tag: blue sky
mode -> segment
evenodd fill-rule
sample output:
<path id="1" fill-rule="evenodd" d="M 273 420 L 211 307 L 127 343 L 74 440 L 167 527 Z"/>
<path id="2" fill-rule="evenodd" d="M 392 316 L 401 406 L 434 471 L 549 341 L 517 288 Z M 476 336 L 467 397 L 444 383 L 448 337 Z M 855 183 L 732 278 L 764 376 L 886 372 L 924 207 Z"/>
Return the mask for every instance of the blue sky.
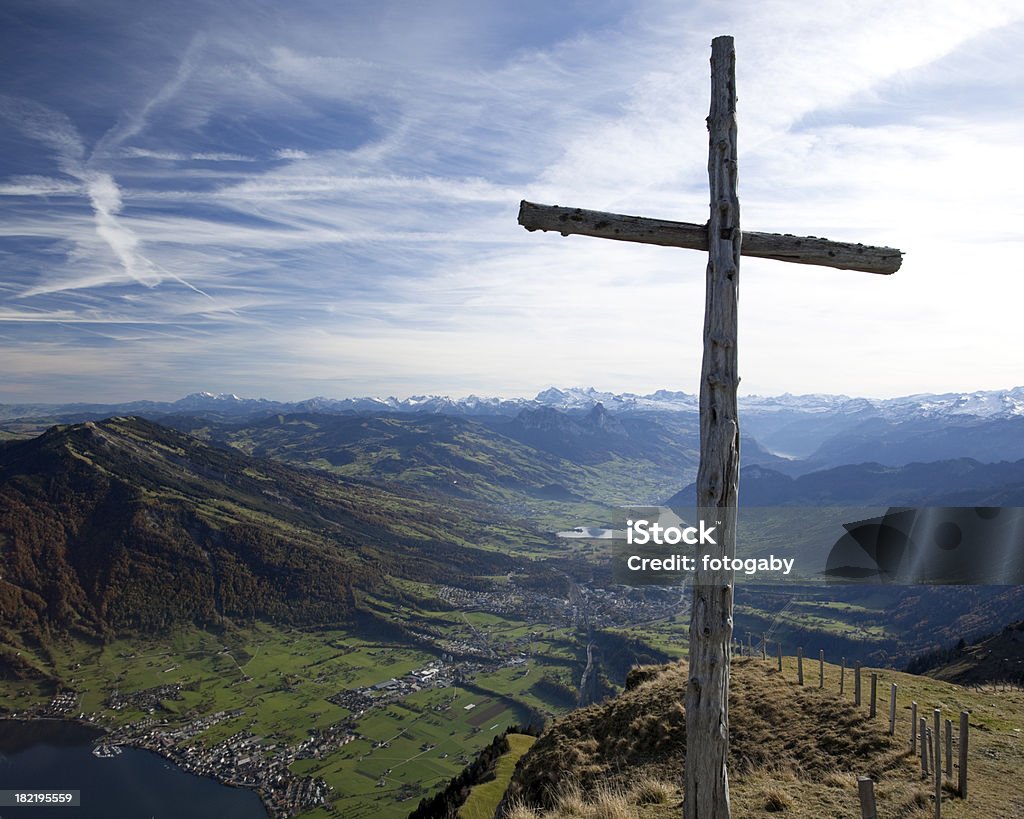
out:
<path id="1" fill-rule="evenodd" d="M 907 255 L 893 278 L 745 259 L 741 275 L 740 363 L 744 393 L 833 392 L 872 396 L 1010 387 L 1021 383 L 1024 166 L 1024 9 L 1018 2 L 612 2 L 102 2 L 6 0 L 0 17 L 0 402 L 171 399 L 199 389 L 281 399 L 378 394 L 525 395 L 551 385 L 635 391 L 699 388 L 704 259 L 702 253 L 528 233 L 515 225 L 519 199 L 700 222 L 707 216 L 706 133 L 710 39 L 725 32 L 737 38 L 741 193 L 743 227 L 897 246 Z"/>

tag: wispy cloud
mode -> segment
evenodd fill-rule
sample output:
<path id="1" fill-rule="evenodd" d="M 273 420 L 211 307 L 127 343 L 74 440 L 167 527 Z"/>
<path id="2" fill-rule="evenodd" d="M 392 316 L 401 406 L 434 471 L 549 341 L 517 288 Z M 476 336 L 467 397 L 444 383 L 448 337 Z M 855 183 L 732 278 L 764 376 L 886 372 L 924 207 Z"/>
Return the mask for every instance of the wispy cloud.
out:
<path id="1" fill-rule="evenodd" d="M 88 166 L 85 146 L 77 130 L 66 115 L 29 100 L 0 97 L 0 115 L 30 138 L 39 142 L 51 149 L 60 170 L 80 183 L 93 208 L 96 234 L 104 241 L 119 262 L 124 272 L 133 280 L 147 286 L 153 286 L 159 281 L 152 264 L 139 250 L 139 239 L 117 218 L 122 208 L 121 192 L 111 174 L 91 170 Z M 15 187 L 8 195 L 25 195 L 24 191 Z M 73 190 L 65 186 L 60 192 L 65 193 Z"/>
<path id="2" fill-rule="evenodd" d="M 133 137 L 139 135 L 147 127 L 150 116 L 163 105 L 172 101 L 181 91 L 192 74 L 199 56 L 206 42 L 205 32 L 198 32 L 192 39 L 180 61 L 172 77 L 150 97 L 138 111 L 125 111 L 115 126 L 105 133 L 96 146 L 94 154 L 101 157 L 108 153 L 114 152 Z"/>
<path id="3" fill-rule="evenodd" d="M 456 10 L 299 3 L 284 17 L 260 2 L 228 20 L 213 3 L 195 6 L 196 30 L 179 30 L 143 64 L 115 44 L 138 23 L 93 13 L 110 74 L 124 78 L 76 101 L 25 78 L 0 104 L 4 133 L 19 135 L 27 160 L 0 166 L 0 263 L 12 288 L 0 291 L 0 320 L 23 341 L 6 367 L 19 381 L 58 392 L 61 373 L 92 372 L 99 391 L 126 387 L 164 398 L 200 387 L 288 397 L 359 392 L 526 392 L 553 383 L 591 383 L 617 388 L 697 387 L 704 261 L 699 254 L 526 233 L 514 223 L 519 198 L 698 221 L 706 214 L 707 43 L 720 32 L 734 33 L 739 54 L 741 187 L 745 227 L 897 245 L 908 251 L 904 270 L 890 280 L 751 261 L 744 266 L 742 315 L 744 388 L 760 392 L 827 390 L 872 394 L 1007 385 L 1016 379 L 1013 350 L 1024 343 L 1015 315 L 1017 285 L 998 277 L 1008 256 L 1020 252 L 1017 153 L 1024 122 L 990 89 L 993 60 L 1017 77 L 1024 34 L 1019 3 L 936 3 L 635 2 L 620 5 L 529 4 L 519 11 L 489 1 Z M 996 185 L 977 177 L 979 155 L 999 171 Z M 104 366 L 82 364 L 102 337 Z M 45 323 L 61 329 L 40 353 Z M 992 352 L 994 327 L 999 327 L 1006 354 Z M 27 76 L 32 62 L 6 67 Z M 966 287 L 965 268 L 983 285 Z"/>

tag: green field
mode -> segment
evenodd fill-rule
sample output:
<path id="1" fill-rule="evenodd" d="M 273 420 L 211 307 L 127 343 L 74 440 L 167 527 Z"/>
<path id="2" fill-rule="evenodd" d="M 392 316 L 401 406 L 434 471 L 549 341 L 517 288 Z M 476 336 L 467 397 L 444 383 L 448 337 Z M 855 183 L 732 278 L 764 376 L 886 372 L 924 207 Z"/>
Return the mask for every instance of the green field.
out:
<path id="1" fill-rule="evenodd" d="M 475 786 L 459 811 L 459 819 L 491 819 L 510 781 L 517 762 L 535 742 L 536 738 L 529 735 L 510 733 L 507 737 L 511 749 L 499 759 L 496 765 L 493 779 Z"/>
<path id="2" fill-rule="evenodd" d="M 217 632 L 188 628 L 160 638 L 119 639 L 103 645 L 72 639 L 58 640 L 33 659 L 54 670 L 80 697 L 74 716 L 84 713 L 111 729 L 144 719 L 166 720 L 170 728 L 219 711 L 241 710 L 241 715 L 212 725 L 189 742 L 209 747 L 243 730 L 257 735 L 266 744 L 297 745 L 308 739 L 312 730 L 351 722 L 358 738 L 320 758 L 298 760 L 290 767 L 295 774 L 322 777 L 332 788 L 333 815 L 352 817 L 404 817 L 422 799 L 452 779 L 498 732 L 529 721 L 533 712 L 555 713 L 560 709 L 530 691 L 542 655 L 545 668 L 560 668 L 571 678 L 576 660 L 569 633 L 549 626 L 511 621 L 484 612 L 445 612 L 420 620 L 445 636 L 468 638 L 475 631 L 496 646 L 528 646 L 535 656 L 510 667 L 482 668 L 463 684 L 419 690 L 368 711 L 359 718 L 326 699 L 344 690 L 374 686 L 405 675 L 438 660 L 437 652 L 363 636 L 343 629 L 309 631 L 258 624 Z M 0 686 L 8 712 L 18 712 L 49 699 L 45 685 L 4 682 Z M 162 698 L 140 707 L 110 708 L 107 700 L 113 690 L 126 696 L 160 686 L 181 686 L 180 699 Z M 304 815 L 329 817 L 327 810 L 315 810 Z M 547 638 L 528 639 L 542 628 Z"/>

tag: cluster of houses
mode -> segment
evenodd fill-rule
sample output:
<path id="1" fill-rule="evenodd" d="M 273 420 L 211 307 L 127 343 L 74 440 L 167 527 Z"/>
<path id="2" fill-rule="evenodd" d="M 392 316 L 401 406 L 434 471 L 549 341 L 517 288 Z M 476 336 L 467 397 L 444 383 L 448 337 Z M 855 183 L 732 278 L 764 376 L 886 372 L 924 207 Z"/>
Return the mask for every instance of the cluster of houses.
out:
<path id="1" fill-rule="evenodd" d="M 400 678 L 393 678 L 375 684 L 354 689 L 345 689 L 327 698 L 329 702 L 345 708 L 351 712 L 353 720 L 362 717 L 368 710 L 398 701 L 411 694 L 427 689 L 451 686 L 456 678 L 454 674 L 457 667 L 437 660 Z"/>
<path id="2" fill-rule="evenodd" d="M 652 587 L 641 589 L 629 586 L 611 585 L 592 588 L 585 584 L 574 585 L 575 599 L 555 597 L 521 587 L 511 581 L 504 584 L 495 584 L 488 590 L 469 590 L 448 586 L 440 588 L 439 597 L 454 609 L 486 612 L 521 621 L 578 626 L 583 622 L 596 627 L 622 627 L 660 618 L 680 611 L 685 605 L 678 587 Z M 467 643 L 460 648 L 467 653 L 482 653 L 479 647 Z"/>
<path id="3" fill-rule="evenodd" d="M 161 701 L 168 700 L 184 700 L 181 691 L 181 686 L 177 684 L 157 686 L 126 694 L 121 693 L 115 688 L 109 693 L 105 705 L 112 710 L 119 710 L 130 709 L 142 712 L 152 713 L 161 708 Z"/>
<path id="4" fill-rule="evenodd" d="M 25 718 L 53 718 L 66 717 L 74 713 L 78 705 L 78 693 L 68 691 L 59 693 L 53 696 L 48 704 L 35 706 L 20 714 L 14 714 Z"/>
<path id="5" fill-rule="evenodd" d="M 437 595 L 454 609 L 481 611 L 519 620 L 547 622 L 554 625 L 571 623 L 573 619 L 573 607 L 570 601 L 523 588 L 511 582 L 505 584 L 496 584 L 489 590 L 469 590 L 444 585 Z"/>
<path id="6" fill-rule="evenodd" d="M 257 790 L 272 819 L 280 819 L 325 804 L 331 790 L 323 779 L 297 776 L 288 767 L 302 753 L 304 757 L 314 755 L 318 749 L 315 744 L 304 743 L 296 747 L 265 743 L 263 739 L 247 731 L 238 732 L 219 743 L 208 747 L 189 741 L 219 722 L 240 716 L 245 712 L 237 710 L 229 712 L 220 711 L 198 719 L 180 727 L 172 728 L 147 720 L 120 729 L 106 742 L 145 748 L 161 754 L 188 772 L 213 778 L 225 784 Z M 333 745 L 339 739 L 331 734 L 324 742 Z"/>

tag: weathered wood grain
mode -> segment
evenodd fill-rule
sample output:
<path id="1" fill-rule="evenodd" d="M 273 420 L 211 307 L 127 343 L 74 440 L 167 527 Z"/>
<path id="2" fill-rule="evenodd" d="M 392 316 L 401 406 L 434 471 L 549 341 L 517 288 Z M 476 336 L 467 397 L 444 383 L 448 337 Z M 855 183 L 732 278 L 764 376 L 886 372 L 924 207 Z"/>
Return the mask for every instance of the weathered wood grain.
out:
<path id="1" fill-rule="evenodd" d="M 670 247 L 707 251 L 709 231 L 706 225 L 649 218 L 553 205 L 538 204 L 522 200 L 518 220 L 527 230 L 556 231 L 565 236 L 573 234 Z M 755 232 L 743 232 L 741 253 L 745 256 L 881 274 L 892 274 L 898 270 L 903 260 L 899 249 L 833 241 L 824 238 Z"/>
<path id="2" fill-rule="evenodd" d="M 737 403 L 738 372 L 737 353 L 739 267 L 742 238 L 737 183 L 737 142 L 734 38 L 725 35 L 712 40 L 711 67 L 711 103 L 708 121 L 710 149 L 708 167 L 711 197 L 707 239 L 709 254 L 706 277 L 706 297 L 700 399 L 700 460 L 697 479 L 697 501 L 703 515 L 715 514 L 719 535 L 717 544 L 706 546 L 711 558 L 735 557 L 740 445 Z M 685 699 L 686 741 L 684 819 L 728 819 L 731 815 L 727 766 L 729 742 L 728 700 L 730 665 L 729 647 L 733 629 L 733 572 L 705 570 L 699 558 L 694 578 L 690 633 L 688 682 Z"/>

